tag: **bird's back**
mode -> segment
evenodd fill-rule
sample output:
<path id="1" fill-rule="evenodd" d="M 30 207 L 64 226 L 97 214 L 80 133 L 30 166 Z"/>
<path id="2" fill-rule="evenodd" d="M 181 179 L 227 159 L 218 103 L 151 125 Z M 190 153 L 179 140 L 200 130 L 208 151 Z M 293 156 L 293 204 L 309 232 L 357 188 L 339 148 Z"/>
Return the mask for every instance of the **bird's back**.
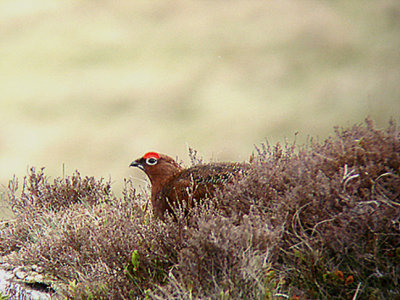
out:
<path id="1" fill-rule="evenodd" d="M 235 178 L 239 178 L 245 175 L 248 168 L 248 164 L 238 163 L 211 163 L 213 164 L 198 165 L 183 170 L 174 175 L 166 182 L 158 195 L 156 195 L 156 202 L 158 207 L 155 207 L 155 210 L 159 210 L 158 214 L 162 213 L 166 210 L 172 211 L 170 205 L 174 206 L 178 203 L 182 204 L 185 202 L 189 207 L 193 205 L 193 199 L 199 200 L 212 197 L 217 188 L 222 188 L 227 184 L 231 183 Z"/>

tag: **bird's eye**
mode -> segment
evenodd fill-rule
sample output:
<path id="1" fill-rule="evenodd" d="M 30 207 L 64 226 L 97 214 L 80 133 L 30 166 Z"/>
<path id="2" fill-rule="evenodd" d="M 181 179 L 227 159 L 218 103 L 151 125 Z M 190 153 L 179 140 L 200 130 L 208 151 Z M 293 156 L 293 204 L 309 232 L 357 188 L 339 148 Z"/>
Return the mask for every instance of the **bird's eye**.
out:
<path id="1" fill-rule="evenodd" d="M 151 157 L 146 159 L 146 164 L 149 165 L 153 165 L 157 164 L 158 160 L 155 158 Z"/>

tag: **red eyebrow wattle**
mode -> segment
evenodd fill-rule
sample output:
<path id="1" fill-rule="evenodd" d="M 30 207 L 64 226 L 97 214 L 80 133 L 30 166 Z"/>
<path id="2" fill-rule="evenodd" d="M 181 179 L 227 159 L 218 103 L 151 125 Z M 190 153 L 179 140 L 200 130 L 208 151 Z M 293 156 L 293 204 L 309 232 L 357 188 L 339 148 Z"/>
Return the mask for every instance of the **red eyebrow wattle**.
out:
<path id="1" fill-rule="evenodd" d="M 144 157 L 145 159 L 150 158 L 160 159 L 160 155 L 158 153 L 154 152 L 149 152 L 145 154 Z"/>

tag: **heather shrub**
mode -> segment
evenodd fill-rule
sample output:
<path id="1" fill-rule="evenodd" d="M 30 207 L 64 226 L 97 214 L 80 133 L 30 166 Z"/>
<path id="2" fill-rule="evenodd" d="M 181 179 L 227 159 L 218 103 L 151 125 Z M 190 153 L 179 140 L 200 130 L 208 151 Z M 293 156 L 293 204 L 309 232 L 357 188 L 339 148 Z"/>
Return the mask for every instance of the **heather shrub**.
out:
<path id="1" fill-rule="evenodd" d="M 39 172 L 35 168 L 31 168 L 28 175 L 23 179 L 21 191 L 19 192 L 18 182 L 15 178 L 9 182 L 8 189 L 8 199 L 12 209 L 16 217 L 15 225 L 7 229 L 13 233 L 12 235 L 3 234 L 1 239 L 6 239 L 0 246 L 1 251 L 8 252 L 18 249 L 24 246 L 27 239 L 34 240 L 42 235 L 41 230 L 53 225 L 57 223 L 64 213 L 68 214 L 77 203 L 92 206 L 96 204 L 101 204 L 113 201 L 110 192 L 110 184 L 100 180 L 96 180 L 92 177 L 88 177 L 82 178 L 77 170 L 71 177 L 63 178 L 56 178 L 51 183 L 49 178 L 45 176 L 43 167 Z"/>
<path id="2" fill-rule="evenodd" d="M 336 135 L 321 143 L 311 140 L 308 145 L 297 147 L 293 144 L 271 146 L 263 145 L 254 158 L 250 172 L 244 179 L 226 189 L 214 199 L 220 211 L 208 217 L 202 216 L 187 238 L 188 246 L 181 251 L 178 265 L 174 271 L 174 281 L 161 288 L 160 298 L 181 298 L 183 287 L 189 287 L 199 298 L 208 297 L 257 298 L 287 296 L 308 299 L 351 299 L 355 297 L 384 299 L 399 297 L 400 222 L 400 144 L 398 127 L 391 123 L 386 131 L 375 129 L 371 121 L 367 119 L 366 126 L 356 125 L 349 129 L 336 129 Z"/>
<path id="3" fill-rule="evenodd" d="M 17 219 L 1 230 L 0 253 L 5 254 L 15 251 L 10 261 L 16 265 L 37 265 L 43 267 L 54 282 L 53 288 L 62 298 L 97 299 L 131 299 L 148 297 L 158 299 L 286 299 L 391 299 L 400 297 L 400 132 L 398 127 L 391 123 L 386 130 L 378 130 L 368 119 L 365 125 L 357 125 L 347 129 L 336 129 L 334 135 L 322 143 L 312 140 L 302 147 L 291 144 L 270 146 L 263 145 L 256 149 L 247 176 L 217 193 L 213 198 L 198 203 L 187 215 L 185 206 L 163 221 L 153 218 L 145 196 L 135 192 L 128 180 L 121 198 L 113 196 L 109 183 L 91 178 L 81 178 L 78 172 L 67 178 L 58 178 L 50 182 L 43 172 L 32 169 L 19 190 L 15 180 L 10 183 L 8 196 Z M 193 164 L 198 163 L 195 151 L 191 150 Z"/>
<path id="4" fill-rule="evenodd" d="M 175 264 L 178 245 L 175 238 L 177 230 L 174 222 L 169 223 L 155 222 L 142 211 L 144 205 L 127 180 L 122 199 L 111 196 L 108 183 L 90 178 L 83 178 L 77 173 L 71 178 L 57 179 L 50 184 L 48 178 L 41 172 L 38 177 L 35 171 L 31 170 L 28 179 L 29 184 L 24 184 L 18 196 L 15 181 L 10 185 L 10 196 L 16 215 L 16 221 L 3 229 L 0 240 L 1 252 L 6 254 L 13 250 L 18 250 L 17 255 L 12 257 L 12 262 L 16 265 L 36 265 L 46 270 L 47 277 L 54 282 L 53 288 L 64 297 L 106 299 L 144 295 L 147 289 L 157 283 L 161 284 L 166 281 L 168 268 Z M 42 201 L 36 201 L 36 194 L 43 195 Z M 91 197 L 98 194 L 99 198 Z"/>
<path id="5" fill-rule="evenodd" d="M 24 177 L 22 189 L 19 199 L 14 199 L 17 197 L 16 192 L 18 189 L 18 183 L 14 178 L 9 184 L 9 196 L 13 205 L 13 211 L 25 211 L 27 206 L 34 207 L 39 209 L 43 208 L 53 210 L 58 210 L 62 208 L 66 208 L 76 203 L 84 201 L 90 205 L 110 200 L 110 183 L 106 183 L 103 179 L 97 180 L 93 177 L 88 177 L 82 178 L 77 170 L 71 177 L 61 178 L 57 178 L 52 182 L 45 176 L 43 167 L 39 172 L 33 166 L 29 171 L 28 177 Z"/>

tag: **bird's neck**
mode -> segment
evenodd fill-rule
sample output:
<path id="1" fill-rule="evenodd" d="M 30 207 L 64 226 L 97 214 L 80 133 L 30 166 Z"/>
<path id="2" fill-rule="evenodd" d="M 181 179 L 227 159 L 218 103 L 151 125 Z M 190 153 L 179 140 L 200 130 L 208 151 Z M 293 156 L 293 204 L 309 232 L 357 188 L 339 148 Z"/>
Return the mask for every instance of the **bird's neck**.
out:
<path id="1" fill-rule="evenodd" d="M 153 172 L 150 174 L 148 174 L 152 187 L 151 191 L 152 197 L 155 197 L 161 190 L 166 183 L 170 178 L 183 170 L 183 168 L 174 166 L 165 166 L 161 169 L 157 170 L 157 172 Z"/>

